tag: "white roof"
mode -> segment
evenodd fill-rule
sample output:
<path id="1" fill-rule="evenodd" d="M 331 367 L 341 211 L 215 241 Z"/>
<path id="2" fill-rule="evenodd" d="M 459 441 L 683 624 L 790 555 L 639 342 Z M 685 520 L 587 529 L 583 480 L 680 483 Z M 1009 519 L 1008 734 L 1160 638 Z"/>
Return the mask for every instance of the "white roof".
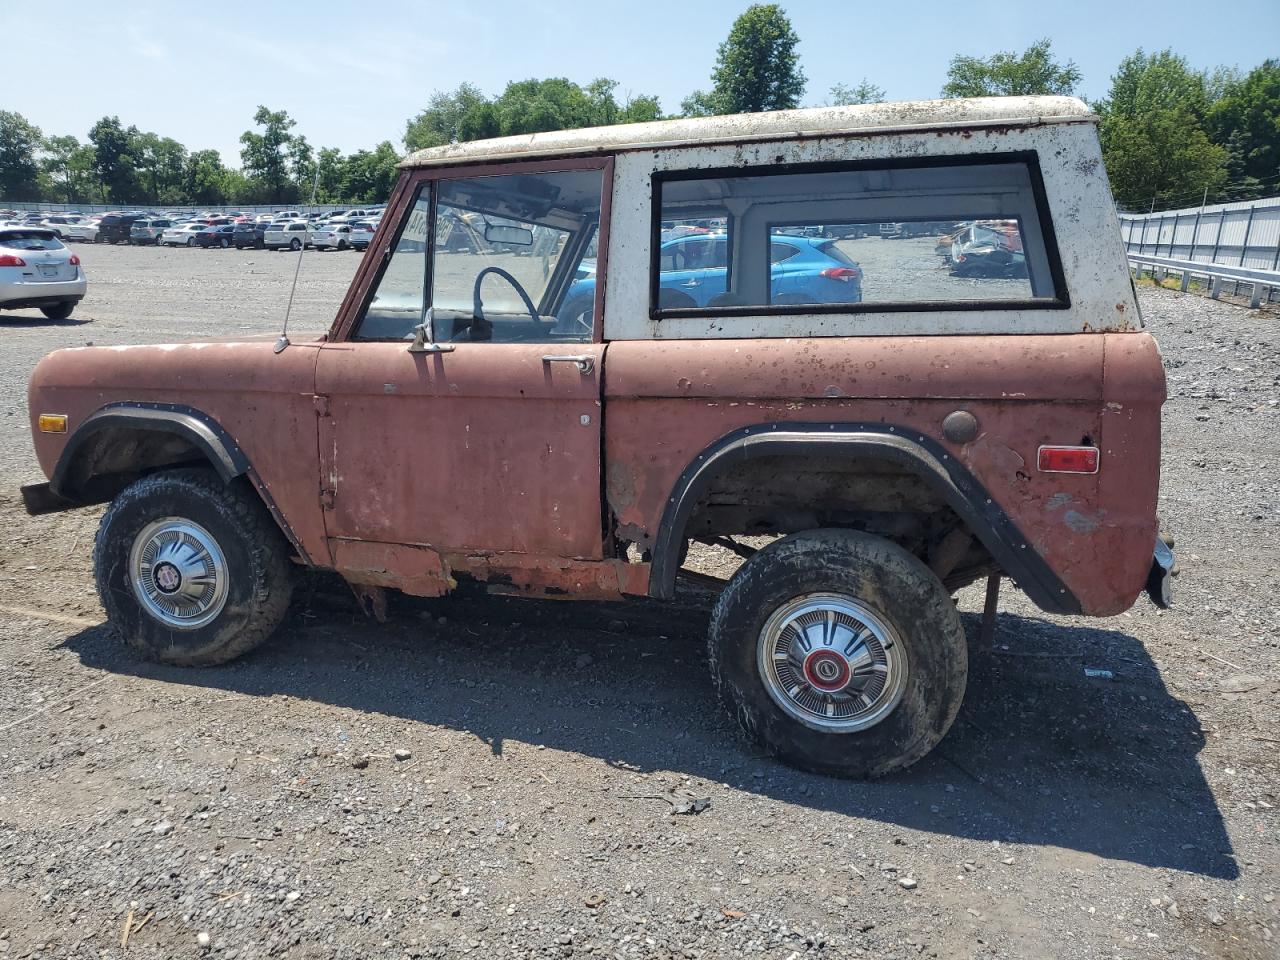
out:
<path id="1" fill-rule="evenodd" d="M 532 157 L 609 153 L 684 145 L 799 138 L 866 133 L 894 133 L 909 130 L 1004 126 L 1024 127 L 1049 123 L 1096 122 L 1096 115 L 1077 97 L 1033 96 L 895 102 L 680 119 L 528 134 L 452 144 L 420 150 L 407 156 L 399 166 L 409 168 Z"/>

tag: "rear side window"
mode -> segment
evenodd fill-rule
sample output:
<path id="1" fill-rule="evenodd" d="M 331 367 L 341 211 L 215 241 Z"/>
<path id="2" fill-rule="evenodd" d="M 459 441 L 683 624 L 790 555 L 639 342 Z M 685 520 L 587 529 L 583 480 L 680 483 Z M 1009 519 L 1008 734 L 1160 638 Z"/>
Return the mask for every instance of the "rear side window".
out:
<path id="1" fill-rule="evenodd" d="M 655 318 L 713 312 L 732 314 L 1051 307 L 1069 305 L 1034 155 L 994 157 L 911 165 L 847 165 L 761 171 L 705 171 L 655 175 L 651 312 Z M 718 275 L 691 279 L 687 271 L 713 268 Z"/>

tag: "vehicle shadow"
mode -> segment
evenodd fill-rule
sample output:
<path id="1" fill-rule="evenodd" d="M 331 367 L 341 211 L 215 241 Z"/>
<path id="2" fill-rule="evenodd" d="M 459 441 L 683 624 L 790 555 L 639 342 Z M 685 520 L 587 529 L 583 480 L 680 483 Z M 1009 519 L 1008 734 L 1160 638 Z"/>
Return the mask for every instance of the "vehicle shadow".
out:
<path id="1" fill-rule="evenodd" d="M 678 772 L 807 807 L 968 839 L 1054 846 L 1113 859 L 1231 879 L 1239 873 L 1220 811 L 1196 761 L 1205 739 L 1192 709 L 1169 693 L 1141 644 L 1124 633 L 1001 614 L 994 654 L 972 658 L 967 698 L 952 732 L 933 753 L 906 773 L 872 782 L 841 781 L 797 772 L 761 754 L 719 706 L 704 661 L 704 635 L 711 604 L 706 594 L 683 591 L 674 605 L 640 600 L 622 605 L 457 596 L 432 602 L 396 597 L 387 624 L 368 622 L 342 591 L 324 585 L 300 593 L 286 625 L 266 647 L 224 667 L 189 670 L 138 662 L 101 627 L 86 629 L 65 641 L 86 665 L 110 671 L 257 696 L 281 694 L 470 732 L 500 754 L 506 741 L 537 743 L 598 758 L 629 770 Z M 1111 680 L 1085 677 L 1084 666 L 1111 670 Z M 965 614 L 966 629 L 975 637 L 979 618 Z"/>
<path id="2" fill-rule="evenodd" d="M 72 317 L 64 319 L 49 319 L 38 313 L 12 312 L 14 313 L 0 312 L 0 326 L 15 327 L 75 327 L 92 323 L 93 318 L 86 318 Z"/>

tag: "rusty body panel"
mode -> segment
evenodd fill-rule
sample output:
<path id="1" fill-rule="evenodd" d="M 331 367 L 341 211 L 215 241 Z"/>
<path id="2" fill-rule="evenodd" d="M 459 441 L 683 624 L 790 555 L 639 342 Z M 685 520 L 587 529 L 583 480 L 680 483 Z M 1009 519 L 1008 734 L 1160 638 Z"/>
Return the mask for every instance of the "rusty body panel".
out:
<path id="1" fill-rule="evenodd" d="M 1079 601 L 1082 612 L 1104 616 L 1127 608 L 1145 583 L 1154 528 L 1160 406 L 1164 398 L 1163 374 L 1153 342 L 1145 333 L 1089 336 L 902 338 L 615 343 L 610 346 L 606 395 L 606 494 L 621 535 L 647 549 L 655 544 L 665 509 L 682 473 L 722 436 L 754 424 L 785 423 L 878 424 L 940 444 L 972 473 Z M 1040 444 L 1080 443 L 1085 438 L 1098 441 L 1104 452 L 1098 475 L 1042 474 L 1035 467 Z M 966 444 L 944 440 L 941 421 L 956 409 L 971 412 L 979 423 L 976 437 Z M 1104 349 L 1110 361 L 1104 378 Z"/>
<path id="2" fill-rule="evenodd" d="M 328 537 L 423 545 L 442 552 L 482 551 L 590 560 L 602 559 L 600 462 L 601 432 L 600 376 L 605 346 L 577 343 L 574 351 L 594 358 L 594 369 L 585 375 L 569 364 L 543 362 L 543 356 L 555 352 L 545 344 L 459 344 L 453 353 L 413 354 L 402 343 L 332 343 L 322 348 L 315 389 L 329 400 L 327 414 L 319 420 L 323 484 L 332 492 L 333 508 L 325 512 Z"/>
<path id="3" fill-rule="evenodd" d="M 313 401 L 315 368 L 321 342 L 300 340 L 280 354 L 274 354 L 271 340 L 116 347 L 88 347 L 59 350 L 45 357 L 34 370 L 28 387 L 36 456 L 45 475 L 51 477 L 67 442 L 77 427 L 102 406 L 123 401 L 172 404 L 176 401 L 213 419 L 240 448 L 251 465 L 250 478 L 283 518 L 303 554 L 319 565 L 327 565 L 329 556 L 314 478 L 319 474 Z M 65 434 L 41 434 L 35 421 L 40 411 L 54 409 L 69 416 L 69 431 Z"/>
<path id="4" fill-rule="evenodd" d="M 491 593 L 565 599 L 617 600 L 626 595 L 645 595 L 648 590 L 649 565 L 622 560 L 586 561 L 514 553 L 440 553 L 427 546 L 360 541 L 336 540 L 332 542 L 335 566 L 351 584 L 397 589 L 415 596 L 443 596 L 457 586 L 456 573 L 488 584 Z"/>

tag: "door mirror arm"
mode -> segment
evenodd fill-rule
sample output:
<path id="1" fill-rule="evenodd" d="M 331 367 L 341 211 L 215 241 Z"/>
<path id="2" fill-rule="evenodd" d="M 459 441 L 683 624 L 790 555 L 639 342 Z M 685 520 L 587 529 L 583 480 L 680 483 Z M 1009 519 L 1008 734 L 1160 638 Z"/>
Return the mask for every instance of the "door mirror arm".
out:
<path id="1" fill-rule="evenodd" d="M 443 344 L 435 342 L 434 335 L 434 310 L 429 306 L 425 312 L 423 321 L 414 327 L 414 338 L 407 351 L 411 353 L 436 353 L 453 352 L 456 348 L 454 344 Z"/>

